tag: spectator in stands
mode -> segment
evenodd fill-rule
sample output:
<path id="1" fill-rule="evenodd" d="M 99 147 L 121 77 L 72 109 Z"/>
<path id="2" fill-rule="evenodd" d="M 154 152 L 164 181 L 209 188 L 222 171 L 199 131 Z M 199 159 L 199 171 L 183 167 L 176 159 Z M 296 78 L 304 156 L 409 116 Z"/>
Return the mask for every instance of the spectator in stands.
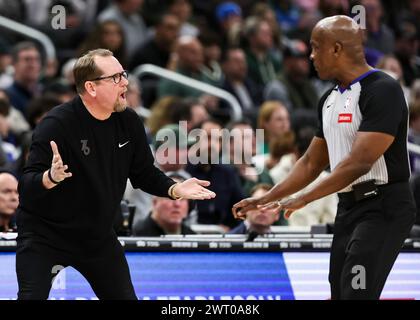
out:
<path id="1" fill-rule="evenodd" d="M 203 68 L 204 58 L 203 49 L 202 45 L 196 37 L 184 36 L 178 39 L 175 52 L 177 61 L 176 66 L 176 72 L 191 78 L 211 84 L 215 84 L 211 79 L 207 78 L 202 69 Z M 204 94 L 200 91 L 166 79 L 160 80 L 159 89 L 159 97 L 174 96 L 183 98 L 190 97 L 199 97 Z"/>
<path id="2" fill-rule="evenodd" d="M 192 145 L 195 141 L 188 138 L 187 133 L 187 127 L 182 123 L 180 124 L 171 124 L 165 126 L 158 131 L 154 139 L 153 147 L 154 147 L 156 163 L 161 170 L 165 172 L 180 171 L 184 171 L 187 163 L 188 147 Z"/>
<path id="3" fill-rule="evenodd" d="M 167 13 L 160 16 L 155 26 L 155 31 L 152 37 L 146 41 L 143 45 L 136 49 L 135 53 L 132 58 L 129 65 L 129 69 L 132 70 L 136 67 L 143 64 L 152 64 L 164 68 L 168 67 L 170 57 L 179 34 L 180 24 L 178 17 L 173 14 Z"/>
<path id="4" fill-rule="evenodd" d="M 286 33 L 292 30 L 297 28 L 299 21 L 301 13 L 298 6 L 291 0 L 277 0 L 275 1 L 270 1 L 272 5 L 276 15 L 277 21 L 281 29 Z"/>
<path id="5" fill-rule="evenodd" d="M 221 83 L 223 79 L 222 69 L 220 65 L 221 53 L 222 53 L 219 38 L 219 36 L 209 31 L 200 33 L 199 39 L 203 46 L 203 57 L 204 55 L 203 71 L 207 78 L 211 79 L 214 83 Z"/>
<path id="6" fill-rule="evenodd" d="M 277 136 L 281 134 L 290 130 L 290 124 L 289 113 L 287 109 L 284 105 L 277 101 L 265 101 L 260 108 L 258 119 L 258 128 L 264 130 L 264 145 L 257 145 L 258 151 L 259 152 L 264 154 L 269 153 L 269 144 L 272 139 Z"/>
<path id="7" fill-rule="evenodd" d="M 61 102 L 59 103 L 64 103 L 69 101 L 75 97 L 76 95 L 76 91 L 75 91 L 73 86 L 65 79 L 61 78 L 56 78 L 56 79 L 52 81 L 47 85 L 44 86 L 42 93 L 43 96 L 50 96 L 55 98 Z"/>
<path id="8" fill-rule="evenodd" d="M 395 18 L 393 25 L 398 25 L 400 22 L 408 20 L 416 26 L 416 31 L 419 36 L 420 34 L 420 2 L 417 0 L 407 0 L 407 6 L 398 6 L 399 3 L 387 3 L 397 5 L 397 6 L 397 10 L 389 9 L 391 16 Z"/>
<path id="9" fill-rule="evenodd" d="M 265 168 L 257 169 L 252 162 L 253 157 L 256 153 L 256 135 L 250 121 L 243 119 L 245 120 L 236 121 L 229 124 L 228 127 L 230 131 L 231 138 L 229 146 L 229 162 L 235 167 L 240 179 L 243 192 L 245 195 L 250 196 L 251 190 L 259 183 L 274 184 L 268 172 Z"/>
<path id="10" fill-rule="evenodd" d="M 395 49 L 395 55 L 399 61 L 401 65 L 403 72 L 404 77 L 404 81 L 407 86 L 411 86 L 415 79 L 420 77 L 420 59 L 418 55 L 418 51 L 419 43 L 418 36 L 415 25 L 408 21 L 402 21 L 397 27 L 395 35 L 396 36 Z"/>
<path id="11" fill-rule="evenodd" d="M 3 149 L 4 149 L 3 146 L 4 143 L 0 135 L 0 170 L 9 171 L 11 171 L 12 166 L 13 168 L 13 163 L 12 163 L 9 161 L 7 156 Z"/>
<path id="12" fill-rule="evenodd" d="M 189 122 L 188 123 L 188 131 L 189 131 L 193 128 L 197 127 L 197 126 L 210 118 L 210 116 L 205 106 L 198 101 L 192 103 L 190 109 L 191 117 Z"/>
<path id="13" fill-rule="evenodd" d="M 198 223 L 205 224 L 215 224 L 220 225 L 227 230 L 239 224 L 230 213 L 231 206 L 235 203 L 236 199 L 240 199 L 243 195 L 238 174 L 234 168 L 230 165 L 220 164 L 220 157 L 222 138 L 221 125 L 217 120 L 209 119 L 202 123 L 199 127 L 201 130 L 198 143 L 191 147 L 189 151 L 189 158 L 190 162 L 185 169 L 192 176 L 202 180 L 205 176 L 210 183 L 209 189 L 217 193 L 217 197 L 210 200 L 201 201 L 197 203 L 198 217 Z M 198 164 L 191 164 L 191 156 L 199 156 L 200 160 Z"/>
<path id="14" fill-rule="evenodd" d="M 278 221 L 280 217 L 279 211 L 274 209 L 260 208 L 262 209 L 250 210 L 247 214 L 247 218 L 236 227 L 228 232 L 230 234 L 248 234 L 251 238 L 252 234 L 257 235 L 262 235 L 266 234 L 271 233 L 270 229 L 272 225 Z M 251 196 L 261 196 L 271 189 L 272 185 L 268 184 L 258 184 L 251 190 Z M 284 225 L 288 223 L 283 219 L 282 224 Z"/>
<path id="15" fill-rule="evenodd" d="M 255 17 L 250 17 L 245 21 L 244 33 L 247 44 L 246 54 L 247 58 L 248 72 L 248 76 L 251 78 L 262 88 L 268 83 L 276 78 L 281 69 L 281 65 L 279 59 L 272 53 L 273 43 L 273 33 L 269 23 L 267 21 L 259 19 Z"/>
<path id="16" fill-rule="evenodd" d="M 39 80 L 41 71 L 41 58 L 39 50 L 34 43 L 25 41 L 17 44 L 12 50 L 13 66 L 15 71 L 14 76 L 14 81 L 12 85 L 6 89 L 6 91 L 10 99 L 11 104 L 24 114 L 26 113 L 26 109 L 28 104 L 31 99 L 39 94 L 40 90 Z"/>
<path id="17" fill-rule="evenodd" d="M 269 175 L 272 181 L 278 181 L 279 176 L 284 177 L 289 172 L 296 160 L 295 158 L 296 146 L 295 136 L 292 131 L 288 131 L 274 137 L 269 143 L 269 154 L 259 154 L 253 157 L 253 161 L 256 168 L 260 171 L 266 171 Z"/>
<path id="18" fill-rule="evenodd" d="M 191 125 L 192 111 L 191 109 L 194 104 L 199 103 L 196 99 L 191 98 L 191 99 L 187 98 L 185 99 L 180 99 L 175 105 L 173 109 L 172 118 L 174 123 L 176 124 L 182 122 L 187 125 L 184 126 L 187 128 L 187 132 L 191 131 L 197 124 L 193 126 Z M 199 122 L 198 125 L 199 124 L 203 121 L 199 121 Z"/>
<path id="19" fill-rule="evenodd" d="M 299 40 L 295 40 L 289 42 L 284 51 L 284 62 L 283 60 L 284 71 L 277 80 L 269 83 L 265 91 L 265 98 L 268 100 L 277 100 L 294 110 L 302 108 L 316 110 L 319 97 L 314 86 L 310 80 L 310 67 L 308 55 L 308 49 L 305 43 Z"/>
<path id="20" fill-rule="evenodd" d="M 15 177 L 11 174 L 6 172 L 0 172 L 0 232 L 7 232 L 11 231 L 16 232 L 16 226 L 14 216 L 17 208 L 19 204 L 19 197 L 17 188 L 18 182 Z"/>
<path id="21" fill-rule="evenodd" d="M 10 53 L 10 49 L 8 43 L 0 37 L 0 89 L 4 89 L 12 85 L 13 81 L 13 71 L 11 67 L 12 63 L 12 57 Z"/>
<path id="22" fill-rule="evenodd" d="M 411 229 L 410 237 L 413 238 L 420 238 L 420 175 L 416 175 L 412 180 L 411 182 L 411 186 L 416 204 L 417 210 L 416 220 L 412 230 Z"/>
<path id="23" fill-rule="evenodd" d="M 335 0 L 319 0 L 319 9 L 324 17 L 326 17 L 336 15 L 348 15 L 350 11 L 349 8 L 349 2 L 347 1 Z"/>
<path id="24" fill-rule="evenodd" d="M 410 104 L 415 104 L 420 101 L 420 77 L 413 82 L 413 83 L 410 89 L 410 100 L 409 98 Z"/>
<path id="25" fill-rule="evenodd" d="M 2 150 L 5 156 L 5 160 L 6 162 L 5 166 L 7 169 L 8 164 L 12 164 L 18 157 L 19 153 L 17 147 L 12 143 L 5 140 L 10 140 L 10 125 L 7 119 L 10 112 L 10 105 L 7 97 L 0 97 L 0 137 L 2 142 L 1 145 Z"/>
<path id="26" fill-rule="evenodd" d="M 225 50 L 230 47 L 235 47 L 240 45 L 240 36 L 243 23 L 242 12 L 241 7 L 237 3 L 228 1 L 230 2 L 223 2 L 218 5 L 215 10 L 215 14 L 218 24 L 220 32 L 221 42 L 221 46 L 223 50 Z"/>
<path id="27" fill-rule="evenodd" d="M 191 203 L 186 199 L 181 199 L 175 200 L 154 196 L 152 201 L 153 201 L 151 212 L 145 219 L 133 227 L 133 236 L 158 237 L 162 235 L 181 234 L 195 234 L 195 232 L 188 227 L 184 222 L 188 215 Z M 183 182 L 189 178 L 178 172 L 166 173 L 172 179 L 177 182 Z"/>
<path id="28" fill-rule="evenodd" d="M 131 75 L 130 74 L 128 79 L 129 81 L 126 94 L 127 103 L 128 107 L 132 108 L 144 121 L 145 116 L 141 93 L 141 88 L 139 80 L 135 77 Z"/>
<path id="29" fill-rule="evenodd" d="M 25 6 L 24 2 L 20 1 L 1 1 L 0 4 L 0 15 L 19 22 L 24 22 L 26 10 L 25 12 Z"/>
<path id="30" fill-rule="evenodd" d="M 185 98 L 175 102 L 172 109 L 172 116 L 171 116 L 173 123 L 177 124 L 181 121 L 187 121 L 187 132 L 189 132 L 196 127 L 209 118 L 209 114 L 207 110 L 203 104 L 199 100 L 192 98 Z"/>
<path id="31" fill-rule="evenodd" d="M 131 59 L 129 66 L 129 70 L 133 71 L 138 66 L 144 64 L 152 64 L 164 68 L 169 68 L 171 60 L 170 58 L 179 35 L 180 23 L 178 17 L 170 13 L 166 13 L 160 16 L 154 30 L 153 36 L 151 37 L 137 49 Z M 160 78 L 153 75 L 144 75 L 141 80 L 143 96 L 144 102 L 146 106 L 150 106 L 156 99 L 157 95 L 157 89 L 159 84 Z"/>
<path id="32" fill-rule="evenodd" d="M 400 63 L 396 57 L 392 55 L 384 55 L 379 61 L 376 66 L 376 68 L 380 69 L 385 72 L 389 74 L 393 77 L 400 82 L 402 88 L 407 102 L 409 102 L 410 96 L 410 88 L 405 85 L 403 75 L 402 69 Z"/>
<path id="33" fill-rule="evenodd" d="M 180 24 L 180 36 L 188 36 L 197 37 L 199 34 L 199 29 L 193 24 L 189 21 L 191 17 L 192 12 L 192 8 L 191 4 L 189 0 L 169 0 L 165 2 L 168 7 L 168 12 L 178 17 Z"/>
<path id="34" fill-rule="evenodd" d="M 76 88 L 74 78 L 73 69 L 74 65 L 77 60 L 76 58 L 73 58 L 68 60 L 63 64 L 61 72 L 61 77 L 66 80 L 68 84 L 72 86 L 73 90 L 76 91 Z"/>
<path id="35" fill-rule="evenodd" d="M 282 38 L 283 42 L 287 42 L 287 38 L 291 39 L 298 39 L 303 41 L 309 45 L 310 41 L 311 31 L 316 24 L 322 17 L 322 13 L 319 11 L 317 5 L 319 4 L 316 2 L 311 2 L 305 1 L 305 9 L 304 7 L 300 14 L 299 22 L 296 28 L 292 29 L 287 32 L 287 37 Z M 309 5 L 312 3 L 313 5 Z"/>
<path id="36" fill-rule="evenodd" d="M 49 19 L 52 14 L 52 7 L 55 5 L 62 5 L 66 11 L 66 19 L 67 17 L 68 11 L 72 10 L 72 14 L 77 14 L 78 18 L 82 23 L 83 21 L 85 27 L 89 27 L 93 24 L 92 20 L 96 18 L 97 13 L 106 6 L 107 6 L 110 0 L 100 1 L 71 0 L 24 0 L 24 8 L 23 12 L 26 12 L 25 17 L 25 23 L 35 28 L 38 28 L 49 23 Z"/>
<path id="37" fill-rule="evenodd" d="M 272 170 L 276 168 L 279 163 L 287 157 L 291 158 L 295 161 L 296 160 L 294 155 L 296 151 L 296 145 L 295 136 L 293 131 L 287 131 L 274 138 L 270 143 L 270 152 L 268 156 L 265 161 L 265 168 L 269 171 L 271 176 Z M 272 176 L 273 180 L 275 178 Z"/>
<path id="38" fill-rule="evenodd" d="M 146 121 L 146 126 L 152 136 L 155 136 L 156 134 L 163 126 L 174 123 L 172 115 L 175 103 L 179 101 L 179 98 L 172 96 L 167 96 L 162 98 L 155 102 L 155 103 L 151 108 L 151 113 L 149 117 Z"/>
<path id="39" fill-rule="evenodd" d="M 39 25 L 34 27 L 49 37 L 55 46 L 56 52 L 57 60 L 48 58 L 45 62 L 43 76 L 48 80 L 56 75 L 58 69 L 58 65 L 71 58 L 77 55 L 77 47 L 82 43 L 91 27 L 86 27 L 83 20 L 87 9 L 81 8 L 88 4 L 82 4 L 82 7 L 79 6 L 82 1 L 54 0 L 45 8 L 46 19 Z M 65 19 L 57 20 L 57 13 L 53 9 L 55 5 L 60 5 L 64 9 L 65 15 Z M 57 27 L 57 22 L 63 23 L 63 26 Z M 35 1 L 38 5 L 44 1 Z M 32 15 L 31 11 L 28 15 Z"/>
<path id="40" fill-rule="evenodd" d="M 222 88 L 235 96 L 240 104 L 244 115 L 249 117 L 254 120 L 255 120 L 258 113 L 258 108 L 262 102 L 262 96 L 261 91 L 255 82 L 248 75 L 248 68 L 245 53 L 241 48 L 228 48 L 224 53 L 222 57 L 222 66 L 225 77 Z M 225 103 L 221 103 L 221 108 L 227 111 L 231 111 L 227 107 Z"/>
<path id="41" fill-rule="evenodd" d="M 121 25 L 118 21 L 114 20 L 105 20 L 97 23 L 93 30 L 88 34 L 85 40 L 79 48 L 78 51 L 78 55 L 82 55 L 88 51 L 99 48 L 105 48 L 112 51 L 115 57 L 119 60 L 123 67 L 127 67 L 128 64 L 126 50 L 126 40 L 124 31 Z"/>
<path id="42" fill-rule="evenodd" d="M 408 141 L 417 145 L 420 146 L 420 100 L 410 105 L 409 127 L 408 136 Z M 420 174 L 420 154 L 413 152 L 409 151 L 410 165 L 412 174 Z"/>
<path id="43" fill-rule="evenodd" d="M 124 32 L 125 46 L 128 59 L 131 59 L 135 51 L 140 45 L 146 41 L 147 37 L 147 30 L 143 19 L 139 13 L 138 13 L 144 2 L 144 0 L 114 0 L 111 5 L 99 14 L 98 19 L 99 22 L 103 22 L 109 20 L 117 21 L 121 26 Z"/>
<path id="44" fill-rule="evenodd" d="M 273 45 L 276 50 L 281 50 L 282 46 L 282 31 L 277 21 L 275 13 L 268 3 L 260 2 L 256 2 L 252 10 L 251 15 L 256 17 L 267 22 L 270 26 L 273 34 Z"/>
<path id="45" fill-rule="evenodd" d="M 384 14 L 382 5 L 380 0 L 361 0 L 360 3 L 364 7 L 366 11 L 366 15 L 367 39 L 364 46 L 375 49 L 385 54 L 392 54 L 394 51 L 394 35 L 391 29 L 387 25 L 382 22 L 382 19 Z"/>
<path id="46" fill-rule="evenodd" d="M 307 148 L 308 140 L 313 137 L 315 129 L 317 128 L 317 113 L 302 109 L 293 114 L 291 124 L 292 130 L 281 135 L 275 139 L 270 144 L 270 155 L 274 152 L 274 158 L 279 159 L 278 163 L 269 170 L 270 175 L 274 183 L 284 180 L 292 169 L 297 160 L 298 160 Z M 271 152 L 271 145 L 275 149 Z"/>
<path id="47" fill-rule="evenodd" d="M 58 98 L 54 96 L 47 95 L 45 96 L 40 96 L 32 100 L 29 104 L 27 110 L 27 118 L 30 126 L 32 131 L 47 113 L 49 111 L 56 106 L 62 103 Z"/>
<path id="48" fill-rule="evenodd" d="M 5 90 L 0 89 L 0 101 L 3 101 L 3 103 L 9 105 L 8 110 L 7 121 L 9 128 L 9 133 L 12 134 L 7 137 L 11 139 L 14 144 L 19 144 L 19 139 L 22 134 L 30 129 L 29 125 L 24 116 L 21 112 L 11 105 L 9 98 Z"/>

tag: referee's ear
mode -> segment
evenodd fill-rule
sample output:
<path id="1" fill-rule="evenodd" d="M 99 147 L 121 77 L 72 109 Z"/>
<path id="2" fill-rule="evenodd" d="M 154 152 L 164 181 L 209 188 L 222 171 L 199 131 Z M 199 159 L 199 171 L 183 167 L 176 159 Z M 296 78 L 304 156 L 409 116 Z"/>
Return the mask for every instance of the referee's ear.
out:
<path id="1" fill-rule="evenodd" d="M 337 41 L 336 43 L 335 41 L 334 48 L 334 55 L 337 57 L 341 54 L 343 50 L 343 46 L 341 42 Z"/>

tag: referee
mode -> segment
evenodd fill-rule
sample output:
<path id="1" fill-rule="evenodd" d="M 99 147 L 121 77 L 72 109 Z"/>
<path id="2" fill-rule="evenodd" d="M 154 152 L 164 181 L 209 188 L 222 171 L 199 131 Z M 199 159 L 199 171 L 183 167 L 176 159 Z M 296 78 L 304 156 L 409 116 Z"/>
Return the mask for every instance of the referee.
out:
<path id="1" fill-rule="evenodd" d="M 47 299 L 53 279 L 63 267 L 72 266 L 84 276 L 99 299 L 136 299 L 123 249 L 113 229 L 115 214 L 120 204 L 128 177 L 133 186 L 160 197 L 194 199 L 210 199 L 216 195 L 205 188 L 210 183 L 193 178 L 177 184 L 153 165 L 154 160 L 148 145 L 143 124 L 135 112 L 126 107 L 127 74 L 110 50 L 97 49 L 87 53 L 78 59 L 73 69 L 78 96 L 72 100 L 51 110 L 35 129 L 27 166 L 19 183 L 20 204 L 17 213 L 18 233 L 16 257 L 16 269 L 19 289 L 18 299 Z"/>
<path id="2" fill-rule="evenodd" d="M 414 222 L 415 216 L 415 205 L 408 184 L 410 173 L 407 151 L 407 135 L 408 109 L 400 86 L 397 81 L 380 71 L 373 69 L 366 64 L 362 43 L 363 31 L 351 18 L 344 16 L 332 16 L 319 21 L 311 35 L 312 59 L 320 79 L 336 80 L 337 85 L 326 93 L 319 102 L 319 129 L 306 153 L 300 158 L 287 178 L 272 188 L 265 196 L 245 199 L 234 205 L 233 214 L 238 218 L 244 218 L 249 210 L 259 205 L 284 209 L 286 218 L 309 203 L 332 193 L 338 192 L 339 202 L 334 228 L 334 236 L 331 250 L 329 279 L 332 299 L 379 299 L 389 273 Z M 282 199 L 301 190 L 316 178 L 329 165 L 332 173 L 310 190 L 293 199 Z"/>

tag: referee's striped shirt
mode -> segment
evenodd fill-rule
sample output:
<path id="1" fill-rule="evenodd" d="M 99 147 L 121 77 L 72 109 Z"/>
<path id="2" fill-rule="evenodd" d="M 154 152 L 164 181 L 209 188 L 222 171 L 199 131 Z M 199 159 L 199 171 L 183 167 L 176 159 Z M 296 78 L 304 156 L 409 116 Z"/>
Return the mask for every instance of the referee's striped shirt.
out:
<path id="1" fill-rule="evenodd" d="M 317 136 L 326 140 L 328 148 L 330 166 L 332 171 L 349 154 L 358 131 L 369 132 L 380 132 L 389 134 L 395 137 L 394 141 L 386 151 L 375 163 L 369 172 L 356 180 L 339 192 L 352 191 L 351 185 L 373 179 L 379 184 L 384 184 L 402 181 L 408 181 L 410 174 L 407 145 L 408 109 L 401 87 L 397 81 L 383 72 L 376 70 L 371 70 L 356 79 L 345 89 L 336 86 L 324 94 L 319 103 L 319 125 Z"/>

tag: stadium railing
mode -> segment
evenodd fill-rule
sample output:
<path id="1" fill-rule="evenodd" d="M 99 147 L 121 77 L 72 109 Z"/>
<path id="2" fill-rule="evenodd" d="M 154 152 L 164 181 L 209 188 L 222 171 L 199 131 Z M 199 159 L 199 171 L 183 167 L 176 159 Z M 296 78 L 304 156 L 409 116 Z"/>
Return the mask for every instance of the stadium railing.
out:
<path id="1" fill-rule="evenodd" d="M 228 92 L 224 90 L 209 84 L 199 81 L 169 70 L 150 64 L 144 64 L 135 68 L 132 73 L 134 76 L 141 77 L 146 74 L 151 74 L 158 77 L 167 79 L 181 84 L 189 87 L 203 92 L 219 98 L 225 100 L 231 108 L 231 119 L 235 121 L 242 119 L 242 110 L 240 105 L 237 99 L 233 95 Z"/>
<path id="2" fill-rule="evenodd" d="M 48 36 L 41 32 L 33 28 L 2 16 L 0 16 L 0 26 L 9 30 L 13 32 L 21 34 L 36 41 L 40 43 L 44 49 L 46 56 L 47 60 L 52 60 L 56 58 L 56 51 L 54 45 Z"/>

